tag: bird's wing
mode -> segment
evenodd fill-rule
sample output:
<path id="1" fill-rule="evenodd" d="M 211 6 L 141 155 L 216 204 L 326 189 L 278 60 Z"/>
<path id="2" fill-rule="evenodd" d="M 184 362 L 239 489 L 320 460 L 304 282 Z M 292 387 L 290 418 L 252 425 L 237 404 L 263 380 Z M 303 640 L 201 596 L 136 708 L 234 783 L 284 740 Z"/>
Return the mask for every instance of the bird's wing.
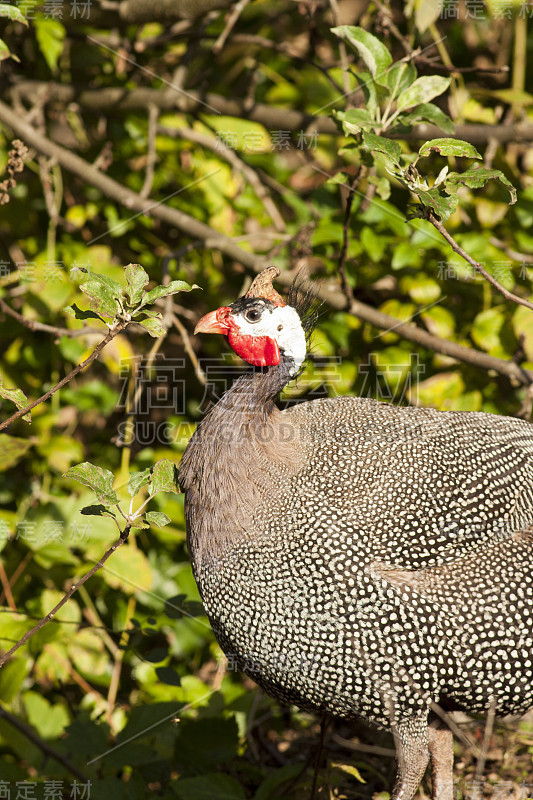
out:
<path id="1" fill-rule="evenodd" d="M 308 462 L 301 474 L 301 491 L 321 498 L 321 515 L 326 519 L 335 513 L 345 527 L 369 538 L 368 547 L 377 561 L 392 561 L 398 569 L 413 570 L 450 563 L 484 550 L 489 544 L 504 540 L 533 524 L 533 425 L 523 420 L 473 412 L 441 412 L 431 409 L 407 408 L 360 398 L 338 398 L 304 403 L 289 413 L 305 429 L 309 444 Z"/>

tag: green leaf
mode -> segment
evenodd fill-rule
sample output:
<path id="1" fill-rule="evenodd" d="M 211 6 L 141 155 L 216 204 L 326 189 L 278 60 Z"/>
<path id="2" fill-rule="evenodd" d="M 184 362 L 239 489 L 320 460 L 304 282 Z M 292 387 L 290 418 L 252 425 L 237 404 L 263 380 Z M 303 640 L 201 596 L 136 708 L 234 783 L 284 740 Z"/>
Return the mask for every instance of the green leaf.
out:
<path id="1" fill-rule="evenodd" d="M 159 527 L 163 527 L 169 524 L 171 520 L 167 515 L 161 512 L 156 512 L 153 511 L 145 513 L 145 517 L 146 521 L 151 525 L 155 525 Z"/>
<path id="2" fill-rule="evenodd" d="M 405 115 L 398 116 L 396 124 L 408 127 L 420 122 L 427 122 L 437 125 L 446 133 L 453 133 L 454 129 L 454 124 L 450 117 L 447 115 L 437 106 L 431 103 L 422 103 L 416 107 L 413 111 Z"/>
<path id="3" fill-rule="evenodd" d="M 0 39 L 0 62 L 7 59 L 12 56 L 12 55 L 7 45 L 4 40 Z M 15 60 L 17 60 L 16 58 L 15 56 Z"/>
<path id="4" fill-rule="evenodd" d="M 24 393 L 21 389 L 8 389 L 0 383 L 0 397 L 9 400 L 14 403 L 19 410 L 27 406 L 28 404 L 28 400 Z M 31 412 L 26 413 L 28 414 L 23 415 L 22 419 L 31 423 Z"/>
<path id="5" fill-rule="evenodd" d="M 37 731 L 42 738 L 47 739 L 56 739 L 63 733 L 65 728 L 69 722 L 69 716 L 66 709 L 62 703 L 58 703 L 54 706 L 45 698 L 36 692 L 32 691 L 28 691 L 23 694 L 23 700 L 29 722 Z"/>
<path id="6" fill-rule="evenodd" d="M 414 14 L 416 27 L 420 33 L 424 33 L 428 28 L 438 20 L 443 8 L 444 0 L 415 0 L 415 9 Z"/>
<path id="7" fill-rule="evenodd" d="M 383 200 L 387 200 L 390 196 L 391 188 L 390 182 L 387 178 L 380 176 L 371 175 L 368 179 L 368 183 L 375 185 L 377 188 L 377 193 Z"/>
<path id="8" fill-rule="evenodd" d="M 394 64 L 387 74 L 386 79 L 386 83 L 390 91 L 393 98 L 397 97 L 399 94 L 413 84 L 417 77 L 417 72 L 416 68 L 412 62 L 402 62 Z"/>
<path id="9" fill-rule="evenodd" d="M 151 470 L 148 468 L 143 471 L 131 473 L 127 486 L 128 492 L 132 498 L 138 493 L 141 488 L 147 485 L 150 481 Z"/>
<path id="10" fill-rule="evenodd" d="M 149 493 L 152 496 L 161 491 L 165 491 L 177 493 L 176 480 L 175 476 L 176 468 L 174 464 L 166 459 L 162 459 L 155 464 L 153 468 L 150 488 Z"/>
<path id="11" fill-rule="evenodd" d="M 3 433 L 0 436 L 0 471 L 4 471 L 16 464 L 25 454 L 35 441 L 11 436 Z"/>
<path id="12" fill-rule="evenodd" d="M 424 157 L 434 150 L 445 156 L 457 156 L 481 159 L 482 157 L 473 145 L 463 140 L 451 138 L 439 138 L 430 140 L 422 145 L 419 151 L 420 157 Z"/>
<path id="13" fill-rule="evenodd" d="M 104 276 L 94 276 L 78 288 L 90 298 L 92 307 L 99 313 L 106 317 L 114 318 L 120 310 L 120 306 L 119 299 L 122 294 L 120 285 L 116 284 L 117 290 L 106 282 L 100 279 Z"/>
<path id="14" fill-rule="evenodd" d="M 51 71 L 56 71 L 59 58 L 63 49 L 63 43 L 66 33 L 65 27 L 56 19 L 44 17 L 38 17 L 34 19 L 34 24 L 38 45 Z"/>
<path id="15" fill-rule="evenodd" d="M 464 172 L 460 173 L 453 172 L 448 174 L 445 183 L 447 189 L 455 191 L 460 183 L 470 188 L 478 188 L 483 186 L 489 181 L 493 179 L 498 180 L 508 189 L 511 199 L 509 204 L 514 204 L 517 199 L 516 189 L 514 187 L 501 170 L 495 169 L 488 169 L 477 165 L 473 165 Z"/>
<path id="16" fill-rule="evenodd" d="M 336 112 L 335 117 L 341 121 L 343 130 L 346 135 L 359 133 L 361 129 L 368 130 L 372 130 L 374 125 L 374 121 L 368 109 L 352 109 L 354 108 L 341 112 Z"/>
<path id="17" fill-rule="evenodd" d="M 195 288 L 200 288 L 196 285 L 191 286 L 187 283 L 180 280 L 175 280 L 170 282 L 167 286 L 159 285 L 145 294 L 142 299 L 143 304 L 153 303 L 158 299 L 173 294 L 184 291 L 184 292 L 188 292 Z"/>
<path id="18" fill-rule="evenodd" d="M 125 267 L 125 275 L 127 283 L 127 287 L 126 292 L 129 298 L 130 305 L 136 305 L 141 301 L 144 288 L 149 283 L 149 276 L 141 265 L 137 264 L 130 264 Z"/>
<path id="19" fill-rule="evenodd" d="M 8 4 L 0 3 L 0 18 L 2 17 L 10 19 L 10 20 L 19 22 L 27 26 L 29 24 L 25 17 L 16 5 L 12 4 Z"/>
<path id="20" fill-rule="evenodd" d="M 83 320 L 91 319 L 95 319 L 103 322 L 104 320 L 97 314 L 91 310 L 83 310 L 78 307 L 74 302 L 71 306 L 64 307 L 63 311 L 76 319 Z"/>
<path id="21" fill-rule="evenodd" d="M 161 323 L 162 318 L 159 314 L 159 318 L 147 318 L 143 320 L 135 320 L 138 324 L 144 327 L 152 337 L 157 338 L 164 336 L 167 332 Z"/>
<path id="22" fill-rule="evenodd" d="M 104 506 L 105 505 L 90 505 L 85 507 L 80 510 L 80 513 L 85 516 L 110 516 L 116 518 L 115 514 Z"/>
<path id="23" fill-rule="evenodd" d="M 130 546 L 126 545 L 117 549 L 103 575 L 105 582 L 113 588 L 119 589 L 128 594 L 134 594 L 140 591 L 149 591 L 153 585 L 152 569 L 146 556 L 141 551 Z"/>
<path id="24" fill-rule="evenodd" d="M 364 130 L 362 148 L 370 153 L 377 152 L 381 153 L 388 157 L 397 167 L 400 163 L 401 151 L 400 145 L 396 141 L 365 131 Z"/>
<path id="25" fill-rule="evenodd" d="M 181 686 L 181 679 L 179 675 L 175 670 L 170 667 L 159 667 L 155 669 L 157 678 L 163 683 L 167 685 L 176 686 Z"/>
<path id="26" fill-rule="evenodd" d="M 442 94 L 450 86 L 450 78 L 435 75 L 421 77 L 414 81 L 414 83 L 403 91 L 399 96 L 397 100 L 397 110 L 405 110 L 421 103 L 425 103 Z"/>
<path id="27" fill-rule="evenodd" d="M 428 190 L 418 189 L 410 187 L 412 192 L 416 195 L 421 202 L 423 206 L 430 208 L 444 221 L 448 219 L 450 215 L 454 212 L 458 202 L 457 196 L 450 196 L 441 191 L 441 189 L 434 187 Z M 414 207 L 415 216 L 424 216 L 419 213 L 420 209 L 417 212 L 417 206 Z"/>
<path id="28" fill-rule="evenodd" d="M 332 33 L 348 42 L 359 54 L 375 81 L 383 86 L 387 86 L 387 77 L 386 72 L 392 61 L 392 57 L 389 51 L 381 41 L 361 27 L 343 25 L 332 29 Z"/>
<path id="29" fill-rule="evenodd" d="M 63 477 L 72 479 L 77 481 L 91 489 L 105 506 L 112 506 L 118 503 L 118 497 L 112 486 L 114 479 L 113 473 L 89 462 L 84 462 L 80 464 L 72 467 L 65 473 Z"/>

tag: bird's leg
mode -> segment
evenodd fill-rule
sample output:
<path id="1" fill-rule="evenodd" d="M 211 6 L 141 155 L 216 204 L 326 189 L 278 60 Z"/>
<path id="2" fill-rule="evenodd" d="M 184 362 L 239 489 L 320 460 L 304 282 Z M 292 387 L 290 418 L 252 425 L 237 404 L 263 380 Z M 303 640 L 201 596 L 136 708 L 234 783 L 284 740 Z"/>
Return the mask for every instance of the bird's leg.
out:
<path id="1" fill-rule="evenodd" d="M 428 730 L 427 713 L 404 721 L 398 722 L 393 729 L 398 760 L 398 773 L 391 800 L 412 800 L 418 788 L 427 767 L 429 759 Z"/>
<path id="2" fill-rule="evenodd" d="M 453 737 L 452 733 L 448 728 L 431 726 L 428 731 L 428 736 L 429 748 L 432 770 L 432 796 L 433 800 L 453 800 Z"/>

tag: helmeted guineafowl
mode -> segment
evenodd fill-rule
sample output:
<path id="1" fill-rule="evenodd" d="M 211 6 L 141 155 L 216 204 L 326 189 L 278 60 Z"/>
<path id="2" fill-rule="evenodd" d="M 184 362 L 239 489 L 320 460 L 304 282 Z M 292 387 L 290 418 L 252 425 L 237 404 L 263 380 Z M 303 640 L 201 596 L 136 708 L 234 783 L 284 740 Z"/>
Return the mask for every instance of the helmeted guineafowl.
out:
<path id="1" fill-rule="evenodd" d="M 298 308 L 297 290 L 286 305 L 270 283 L 280 271 L 271 267 L 258 276 L 246 296 L 203 317 L 196 331 L 224 333 L 232 349 L 255 368 L 238 380 L 198 426 L 181 461 L 180 482 L 185 492 L 188 541 L 194 572 L 207 614 L 221 647 L 269 693 L 283 702 L 345 718 L 361 717 L 395 732 L 399 766 L 393 800 L 411 800 L 432 755 L 434 798 L 452 799 L 452 739 L 449 731 L 427 727 L 431 707 L 520 715 L 533 705 L 533 428 L 527 421 L 474 412 L 440 412 L 433 409 L 398 407 L 368 399 L 343 397 L 305 402 L 280 412 L 274 401 L 285 385 L 298 374 L 306 354 L 306 334 Z"/>

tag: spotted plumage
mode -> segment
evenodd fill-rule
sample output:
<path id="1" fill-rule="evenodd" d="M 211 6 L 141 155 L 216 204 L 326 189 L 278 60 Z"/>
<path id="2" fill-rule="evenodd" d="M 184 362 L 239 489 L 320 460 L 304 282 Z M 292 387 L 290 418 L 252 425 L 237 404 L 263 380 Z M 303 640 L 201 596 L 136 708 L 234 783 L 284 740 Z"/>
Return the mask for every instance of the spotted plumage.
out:
<path id="1" fill-rule="evenodd" d="M 533 706 L 533 427 L 525 421 L 486 414 L 397 407 L 367 399 L 347 397 L 303 403 L 281 413 L 273 401 L 295 372 L 295 361 L 288 345 L 281 346 L 279 363 L 257 368 L 239 380 L 199 426 L 183 458 L 179 477 L 185 492 L 189 544 L 195 575 L 207 613 L 221 647 L 243 670 L 280 701 L 346 718 L 361 717 L 396 732 L 400 766 L 394 800 L 409 800 L 415 792 L 431 752 L 435 771 L 442 743 L 428 729 L 428 715 L 435 703 L 445 710 L 494 711 L 499 714 L 521 714 Z M 451 799 L 451 776 L 437 777 L 438 800 Z M 252 295 L 227 308 L 238 317 L 257 300 Z M 276 324 L 285 307 L 277 305 Z"/>

